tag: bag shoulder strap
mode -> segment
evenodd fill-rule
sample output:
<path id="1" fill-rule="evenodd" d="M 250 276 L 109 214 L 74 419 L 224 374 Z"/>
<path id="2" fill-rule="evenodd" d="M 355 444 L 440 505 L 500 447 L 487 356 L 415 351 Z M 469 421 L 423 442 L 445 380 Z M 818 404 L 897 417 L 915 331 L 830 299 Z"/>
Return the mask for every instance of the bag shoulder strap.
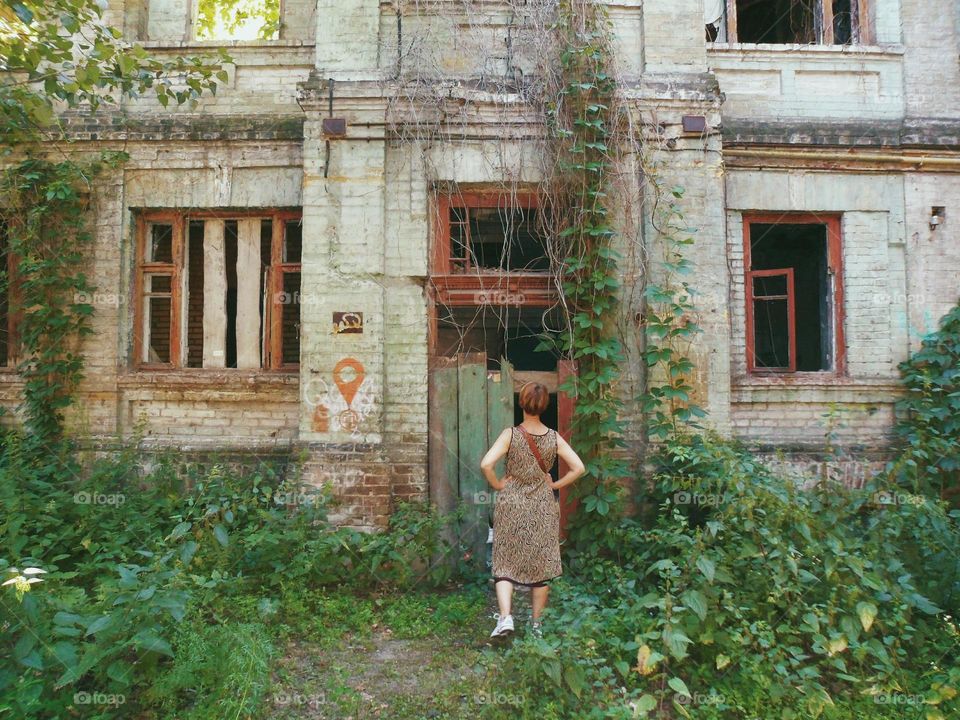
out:
<path id="1" fill-rule="evenodd" d="M 519 424 L 517 427 L 527 442 L 530 449 L 542 471 L 545 473 L 549 472 L 541 453 L 532 436 Z"/>

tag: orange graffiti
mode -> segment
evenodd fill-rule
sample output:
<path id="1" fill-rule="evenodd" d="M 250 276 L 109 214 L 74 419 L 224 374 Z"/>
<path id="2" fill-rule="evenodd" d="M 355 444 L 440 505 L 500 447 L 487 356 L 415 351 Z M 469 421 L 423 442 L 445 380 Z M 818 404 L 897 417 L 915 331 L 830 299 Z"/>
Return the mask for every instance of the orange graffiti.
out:
<path id="1" fill-rule="evenodd" d="M 333 370 L 333 378 L 349 408 L 360 386 L 363 382 L 365 375 L 365 369 L 362 363 L 353 358 L 344 358 L 337 363 Z M 355 376 L 351 379 L 347 379 L 344 371 L 352 370 Z"/>

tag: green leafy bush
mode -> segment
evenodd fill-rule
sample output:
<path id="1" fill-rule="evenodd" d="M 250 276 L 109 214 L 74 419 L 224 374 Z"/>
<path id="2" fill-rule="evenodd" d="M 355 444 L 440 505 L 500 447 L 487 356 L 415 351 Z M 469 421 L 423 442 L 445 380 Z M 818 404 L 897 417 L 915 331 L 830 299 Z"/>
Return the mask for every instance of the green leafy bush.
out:
<path id="1" fill-rule="evenodd" d="M 653 499 L 658 510 L 647 523 L 629 518 L 610 530 L 617 555 L 581 554 L 571 566 L 545 623 L 547 640 L 530 639 L 507 651 L 493 677 L 531 702 L 524 710 L 532 717 L 558 707 L 561 717 L 810 718 L 901 718 L 906 703 L 933 720 L 960 712 L 955 693 L 960 685 L 960 637 L 955 616 L 936 604 L 950 599 L 955 614 L 960 540 L 960 515 L 921 495 L 900 506 L 883 502 L 883 494 L 898 490 L 885 480 L 860 491 L 834 487 L 802 492 L 735 447 L 708 438 L 690 437 L 669 442 L 661 453 Z M 538 692 L 544 675 L 552 680 Z"/>
<path id="2" fill-rule="evenodd" d="M 17 717 L 32 719 L 93 712 L 99 717 L 128 717 L 134 708 L 171 713 L 171 717 L 216 717 L 218 712 L 246 715 L 262 698 L 270 649 L 262 637 L 263 626 L 277 637 L 317 608 L 303 598 L 306 588 L 349 588 L 350 592 L 382 592 L 438 582 L 449 576 L 448 565 L 434 566 L 417 560 L 443 554 L 445 547 L 439 538 L 444 522 L 423 505 L 401 506 L 384 534 L 368 534 L 333 526 L 326 520 L 330 499 L 325 492 L 299 486 L 294 472 L 286 480 L 268 463 L 243 471 L 224 463 L 189 464 L 162 457 L 148 473 L 138 472 L 140 460 L 132 450 L 113 457 L 84 462 L 66 442 L 48 446 L 15 433 L 4 436 L 0 460 L 0 499 L 2 503 L 0 573 L 21 583 L 0 588 L 0 707 L 10 707 Z M 217 701 L 212 703 L 189 696 L 186 683 L 192 668 Z M 252 673 L 242 701 L 231 694 L 244 673 L 232 660 L 249 662 Z M 203 656 L 220 657 L 230 646 L 249 640 L 252 644 L 229 661 L 201 663 Z"/>
<path id="3" fill-rule="evenodd" d="M 898 403 L 898 411 L 902 414 L 896 432 L 906 445 L 906 450 L 893 468 L 902 485 L 919 493 L 935 493 L 951 501 L 955 507 L 960 507 L 960 304 L 941 319 L 939 330 L 924 339 L 921 349 L 900 367 L 906 389 L 906 397 Z"/>

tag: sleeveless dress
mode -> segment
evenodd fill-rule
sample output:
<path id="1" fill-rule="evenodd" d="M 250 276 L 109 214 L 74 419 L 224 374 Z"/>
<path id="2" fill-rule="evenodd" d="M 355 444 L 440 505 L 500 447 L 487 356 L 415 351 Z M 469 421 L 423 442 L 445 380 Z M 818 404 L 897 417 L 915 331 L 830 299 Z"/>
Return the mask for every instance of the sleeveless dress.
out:
<path id="1" fill-rule="evenodd" d="M 509 580 L 515 584 L 527 586 L 543 586 L 548 581 L 561 575 L 560 540 L 559 526 L 561 509 L 552 489 L 543 478 L 543 473 L 521 430 L 513 426 L 510 444 L 506 458 L 506 474 L 511 477 L 504 489 L 498 492 L 494 507 L 492 569 L 494 580 Z M 541 435 L 531 435 L 549 469 L 553 466 L 557 455 L 556 432 L 552 429 Z"/>

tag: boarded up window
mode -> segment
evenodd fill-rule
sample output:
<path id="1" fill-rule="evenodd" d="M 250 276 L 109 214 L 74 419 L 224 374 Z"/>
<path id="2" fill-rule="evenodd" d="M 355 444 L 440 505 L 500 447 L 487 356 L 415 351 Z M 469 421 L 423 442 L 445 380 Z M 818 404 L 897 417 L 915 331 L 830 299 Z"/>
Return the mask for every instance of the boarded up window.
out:
<path id="1" fill-rule="evenodd" d="M 265 211 L 225 217 L 211 212 L 173 213 L 144 213 L 138 220 L 138 284 L 136 362 L 139 367 L 272 369 L 295 368 L 299 360 L 300 250 L 302 237 L 299 211 Z"/>

